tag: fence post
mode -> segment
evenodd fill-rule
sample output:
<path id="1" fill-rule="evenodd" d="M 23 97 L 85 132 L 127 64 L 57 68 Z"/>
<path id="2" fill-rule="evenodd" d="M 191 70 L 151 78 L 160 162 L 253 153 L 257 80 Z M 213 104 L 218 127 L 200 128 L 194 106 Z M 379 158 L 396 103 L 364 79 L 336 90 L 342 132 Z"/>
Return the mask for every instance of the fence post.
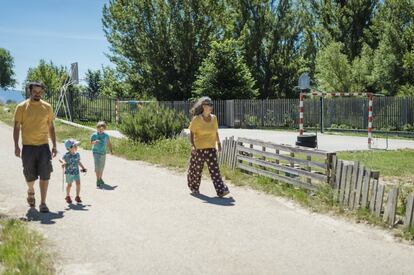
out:
<path id="1" fill-rule="evenodd" d="M 414 221 L 413 222 L 414 202 L 414 193 L 412 193 L 407 197 L 406 210 L 406 211 L 404 223 L 404 228 L 408 229 L 409 228 L 413 225 Z"/>
<path id="2" fill-rule="evenodd" d="M 115 112 L 115 117 L 116 125 L 120 124 L 119 123 L 119 99 L 116 99 Z"/>

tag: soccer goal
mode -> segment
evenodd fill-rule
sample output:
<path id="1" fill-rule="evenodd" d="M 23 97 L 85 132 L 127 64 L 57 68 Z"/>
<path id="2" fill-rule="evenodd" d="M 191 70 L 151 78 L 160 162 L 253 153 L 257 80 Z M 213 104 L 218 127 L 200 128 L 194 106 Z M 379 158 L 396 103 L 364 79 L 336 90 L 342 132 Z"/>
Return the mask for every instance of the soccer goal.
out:
<path id="1" fill-rule="evenodd" d="M 373 149 L 373 138 L 372 134 L 373 126 L 373 100 L 375 94 L 371 93 L 356 93 L 348 92 L 350 93 L 339 92 L 329 93 L 312 90 L 310 93 L 300 93 L 299 100 L 300 100 L 299 105 L 299 136 L 304 136 L 304 99 L 307 97 L 322 97 L 322 98 L 330 96 L 331 97 L 368 97 L 368 125 L 367 129 L 368 133 L 368 138 L 367 142 L 368 146 L 368 149 Z M 387 146 L 388 148 L 388 141 Z"/>

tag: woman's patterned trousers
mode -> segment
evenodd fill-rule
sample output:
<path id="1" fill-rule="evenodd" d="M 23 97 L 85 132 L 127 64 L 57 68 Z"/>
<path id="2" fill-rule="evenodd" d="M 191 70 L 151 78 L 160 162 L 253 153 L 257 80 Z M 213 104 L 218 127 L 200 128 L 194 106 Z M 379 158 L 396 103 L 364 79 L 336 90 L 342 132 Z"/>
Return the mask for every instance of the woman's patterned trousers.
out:
<path id="1" fill-rule="evenodd" d="M 204 162 L 207 162 L 208 168 L 215 188 L 218 196 L 224 193 L 222 192 L 228 191 L 228 188 L 222 180 L 217 159 L 217 152 L 215 148 L 210 148 L 206 149 L 202 149 L 196 150 L 192 152 L 189 166 L 187 178 L 189 187 L 192 192 L 198 192 L 200 186 L 201 180 L 202 171 L 204 166 Z"/>

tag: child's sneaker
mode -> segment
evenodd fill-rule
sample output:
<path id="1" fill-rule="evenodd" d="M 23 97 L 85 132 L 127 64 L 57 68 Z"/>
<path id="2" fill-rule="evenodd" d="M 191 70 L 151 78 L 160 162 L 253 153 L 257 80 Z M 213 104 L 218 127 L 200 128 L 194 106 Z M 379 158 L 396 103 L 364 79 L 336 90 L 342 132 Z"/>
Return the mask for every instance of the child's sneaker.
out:
<path id="1" fill-rule="evenodd" d="M 80 197 L 78 195 L 77 197 L 76 195 L 75 200 L 77 203 L 81 203 L 82 201 Z"/>
<path id="2" fill-rule="evenodd" d="M 71 196 L 66 196 L 66 198 L 65 199 L 68 204 L 72 203 L 72 201 L 70 197 Z"/>
<path id="3" fill-rule="evenodd" d="M 100 181 L 101 185 L 105 185 L 105 183 L 101 178 Z"/>
<path id="4" fill-rule="evenodd" d="M 101 186 L 101 180 L 97 180 L 96 183 L 97 188 L 100 188 Z"/>

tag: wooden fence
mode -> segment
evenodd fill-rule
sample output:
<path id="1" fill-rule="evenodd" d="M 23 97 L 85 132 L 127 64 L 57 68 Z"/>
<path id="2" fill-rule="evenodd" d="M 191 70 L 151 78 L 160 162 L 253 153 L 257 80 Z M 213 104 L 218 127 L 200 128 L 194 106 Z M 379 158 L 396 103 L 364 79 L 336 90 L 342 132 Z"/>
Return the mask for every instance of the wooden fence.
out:
<path id="1" fill-rule="evenodd" d="M 317 190 L 320 184 L 325 184 L 330 181 L 331 173 L 331 160 L 335 153 L 314 149 L 302 147 L 295 147 L 288 145 L 283 145 L 251 139 L 243 138 L 237 139 L 236 154 L 237 162 L 236 164 L 237 168 L 252 173 L 260 175 L 310 190 Z"/>
<path id="2" fill-rule="evenodd" d="M 414 194 L 410 194 L 403 200 L 407 204 L 404 206 L 400 204 L 402 203 L 399 199 L 399 188 L 394 186 L 387 186 L 379 182 L 379 172 L 366 169 L 360 162 L 355 162 L 339 160 L 334 155 L 333 160 L 332 178 L 331 182 L 333 186 L 335 198 L 343 208 L 352 210 L 360 208 L 368 209 L 372 215 L 382 219 L 391 226 L 395 225 L 397 221 L 402 221 L 406 229 L 414 225 Z M 406 211 L 404 216 L 397 220 L 397 212 L 398 206 Z"/>
<path id="3" fill-rule="evenodd" d="M 226 137 L 222 142 L 222 150 L 219 154 L 218 157 L 218 161 L 220 165 L 224 165 L 223 164 L 232 169 L 234 169 L 236 165 L 236 159 L 237 161 L 236 154 L 236 149 L 237 143 L 233 136 L 229 138 Z"/>
<path id="4" fill-rule="evenodd" d="M 406 229 L 414 226 L 414 193 L 408 194 L 405 198 L 401 198 L 401 192 L 399 188 L 394 186 L 387 186 L 379 182 L 379 172 L 368 169 L 358 162 L 339 160 L 335 153 L 302 147 L 276 144 L 252 139 L 240 138 L 236 141 L 233 136 L 224 140 L 222 146 L 222 151 L 219 155 L 219 163 L 231 168 L 238 168 L 246 172 L 263 176 L 296 186 L 315 191 L 322 185 L 328 185 L 332 187 L 334 198 L 344 210 L 366 209 L 374 216 L 380 218 L 391 226 L 401 222 Z"/>

